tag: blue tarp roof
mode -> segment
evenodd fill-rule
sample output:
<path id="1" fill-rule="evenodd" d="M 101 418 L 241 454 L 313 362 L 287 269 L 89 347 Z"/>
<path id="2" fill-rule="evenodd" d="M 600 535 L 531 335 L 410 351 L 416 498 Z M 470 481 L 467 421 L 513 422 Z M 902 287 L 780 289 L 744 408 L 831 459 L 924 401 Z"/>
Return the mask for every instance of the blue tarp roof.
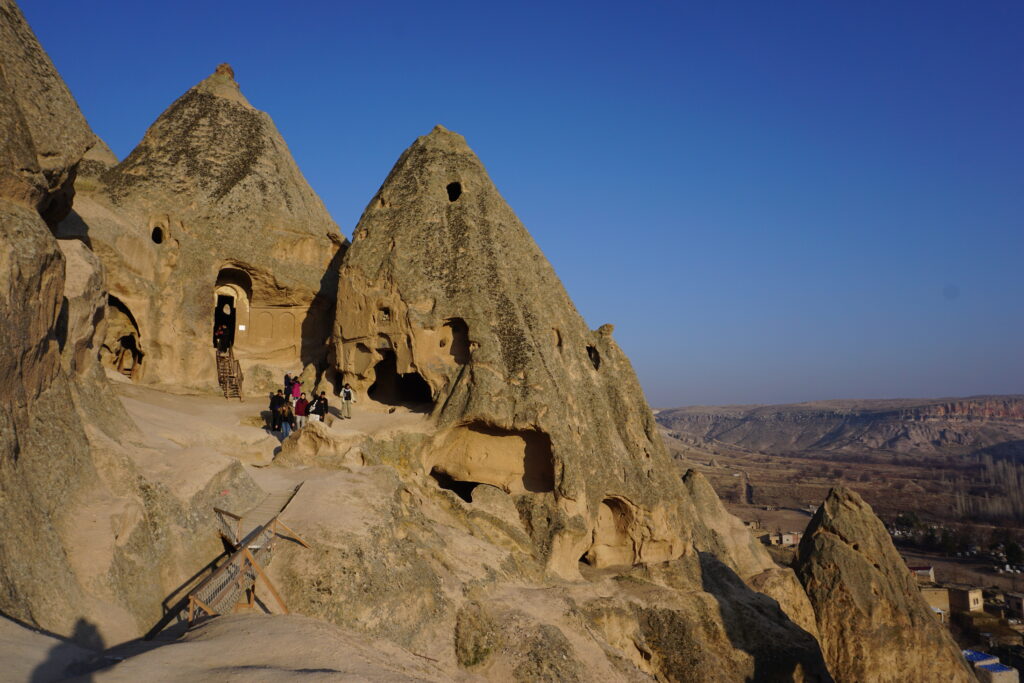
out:
<path id="1" fill-rule="evenodd" d="M 979 651 L 971 650 L 963 650 L 963 655 L 968 662 L 976 662 L 994 658 L 993 656 Z"/>
<path id="2" fill-rule="evenodd" d="M 1013 670 L 1012 668 L 999 663 L 993 663 L 989 664 L 982 664 L 977 667 L 994 673 L 999 672 L 1004 672 Z"/>

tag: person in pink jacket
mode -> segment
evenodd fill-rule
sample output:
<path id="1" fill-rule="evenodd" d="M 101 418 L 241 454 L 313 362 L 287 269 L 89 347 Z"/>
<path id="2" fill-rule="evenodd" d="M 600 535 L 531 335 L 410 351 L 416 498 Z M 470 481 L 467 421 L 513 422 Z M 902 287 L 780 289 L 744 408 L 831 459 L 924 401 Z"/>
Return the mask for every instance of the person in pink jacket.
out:
<path id="1" fill-rule="evenodd" d="M 290 400 L 293 406 L 299 398 L 302 392 L 301 391 L 302 385 L 299 379 L 297 377 L 292 380 Z"/>

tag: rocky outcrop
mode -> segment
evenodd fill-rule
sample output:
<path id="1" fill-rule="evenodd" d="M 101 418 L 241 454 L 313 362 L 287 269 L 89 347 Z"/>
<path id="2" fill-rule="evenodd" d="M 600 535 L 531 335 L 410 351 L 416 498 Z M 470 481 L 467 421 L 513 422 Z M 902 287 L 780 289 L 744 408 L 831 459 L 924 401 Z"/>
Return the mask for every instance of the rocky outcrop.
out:
<path id="1" fill-rule="evenodd" d="M 493 185 L 484 168 L 460 135 L 439 127 L 416 141 L 401 157 L 360 219 L 341 271 L 334 341 L 338 370 L 370 404 L 403 404 L 430 411 L 440 430 L 432 446 L 423 452 L 423 472 L 447 481 L 489 484 L 517 496 L 552 572 L 574 577 L 580 556 L 597 566 L 667 561 L 678 557 L 690 546 L 687 495 L 667 464 L 667 457 L 629 361 L 614 342 L 610 324 L 594 331 L 587 328 L 546 259 Z"/>
<path id="2" fill-rule="evenodd" d="M 0 77 L 0 176 L 0 197 L 9 202 L 35 209 L 52 228 L 67 214 L 74 192 L 73 183 L 79 160 L 95 142 L 96 138 L 80 113 L 72 96 L 38 42 L 13 0 L 3 0 L 0 4 L 0 62 L 3 68 Z"/>
<path id="3" fill-rule="evenodd" d="M 109 639 L 137 636 L 160 616 L 163 596 L 217 552 L 212 533 L 193 544 L 183 542 L 190 532 L 212 531 L 213 517 L 196 513 L 211 503 L 210 489 L 184 498 L 145 477 L 121 443 L 131 441 L 134 427 L 110 389 L 96 360 L 106 305 L 102 267 L 84 242 L 59 244 L 51 231 L 71 208 L 78 162 L 95 139 L 67 90 L 14 4 L 5 0 L 0 2 L 0 307 L 0 372 L 7 382 L 0 394 L 0 597 L 0 612 L 59 634 L 93 633 Z M 240 505 L 257 491 L 236 462 L 212 483 Z"/>
<path id="4" fill-rule="evenodd" d="M 767 453 L 786 453 L 817 450 L 847 452 L 881 451 L 914 454 L 962 454 L 988 450 L 1007 456 L 1024 453 L 1024 398 L 1017 396 L 995 396 L 959 399 L 851 401 L 827 401 L 793 405 L 683 408 L 659 411 L 657 421 L 678 438 L 695 443 L 716 442 Z"/>
<path id="5" fill-rule="evenodd" d="M 730 567 L 753 589 L 775 599 L 789 618 L 808 633 L 817 637 L 817 629 L 813 610 L 799 582 L 791 569 L 777 566 L 765 551 L 764 547 L 750 532 L 741 521 L 727 511 L 708 481 L 698 472 L 690 470 L 682 477 L 698 514 L 695 523 L 695 546 Z"/>
<path id="6" fill-rule="evenodd" d="M 472 490 L 469 502 L 455 492 L 439 488 L 417 475 L 416 455 L 429 435 L 410 434 L 361 445 L 367 459 L 379 463 L 360 467 L 337 461 L 338 470 L 308 479 L 281 519 L 312 547 L 282 544 L 269 571 L 291 609 L 401 646 L 435 661 L 450 677 L 466 672 L 494 680 L 645 680 L 652 676 L 661 680 L 830 680 L 814 636 L 788 618 L 775 600 L 753 590 L 725 563 L 708 551 L 693 551 L 672 562 L 604 570 L 585 568 L 585 580 L 566 582 L 546 578 L 544 556 L 527 531 L 527 520 L 514 495 L 482 483 Z M 341 438 L 318 463 L 327 465 L 344 446 Z"/>
<path id="7" fill-rule="evenodd" d="M 285 372 L 298 373 L 305 367 L 315 381 L 326 369 L 325 343 L 332 327 L 337 265 L 344 245 L 338 228 L 302 175 L 270 117 L 252 107 L 243 96 L 229 66 L 225 65 L 180 97 L 151 125 L 139 145 L 120 164 L 105 146 L 86 157 L 76 211 L 60 225 L 61 237 L 80 239 L 93 246 L 106 268 L 113 315 L 128 321 L 125 333 L 107 342 L 111 364 L 132 350 L 135 381 L 204 389 L 217 387 L 213 341 L 214 326 L 226 325 L 247 381 L 242 387 L 252 394 L 276 386 Z"/>
<path id="8" fill-rule="evenodd" d="M 588 331 L 543 255 L 493 187 L 481 164 L 460 136 L 438 127 L 405 152 L 361 219 L 341 270 L 334 348 L 339 369 L 358 392 L 360 412 L 400 407 L 430 415 L 423 430 L 363 441 L 319 426 L 286 440 L 274 465 L 312 464 L 340 471 L 306 483 L 282 517 L 312 548 L 283 547 L 271 572 L 292 608 L 425 654 L 449 669 L 500 678 L 630 679 L 649 674 L 669 680 L 745 679 L 830 680 L 813 635 L 813 616 L 791 571 L 776 567 L 697 475 L 685 484 L 674 475 L 628 361 L 611 338 L 611 326 Z M 751 588 L 760 581 L 773 597 Z"/>
<path id="9" fill-rule="evenodd" d="M 795 570 L 813 606 L 820 635 L 819 640 L 832 673 L 839 681 L 974 681 L 974 677 L 965 664 L 959 648 L 922 598 L 915 582 L 881 522 L 866 503 L 855 493 L 842 487 L 832 490 L 810 523 L 800 545 Z"/>

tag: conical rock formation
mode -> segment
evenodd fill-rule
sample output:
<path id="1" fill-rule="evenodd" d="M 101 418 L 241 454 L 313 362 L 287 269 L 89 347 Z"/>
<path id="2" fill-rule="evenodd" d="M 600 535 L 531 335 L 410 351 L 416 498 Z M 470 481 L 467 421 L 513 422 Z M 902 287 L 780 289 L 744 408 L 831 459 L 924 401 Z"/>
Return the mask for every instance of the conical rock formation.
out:
<path id="1" fill-rule="evenodd" d="M 819 640 L 831 671 L 838 681 L 974 681 L 974 677 L 967 667 L 956 644 L 922 598 L 915 582 L 881 522 L 859 495 L 845 488 L 832 489 L 810 523 L 800 545 L 795 569 L 813 605 L 820 634 Z"/>
<path id="2" fill-rule="evenodd" d="M 130 440 L 135 429 L 110 389 L 95 357 L 105 328 L 106 295 L 100 262 L 84 241 L 57 241 L 52 232 L 71 207 L 78 164 L 95 139 L 70 95 L 15 5 L 7 0 L 0 0 L 0 346 L 0 375 L 7 381 L 0 393 L 0 589 L 0 613 L 56 633 L 70 635 L 80 626 L 104 639 L 139 636 L 161 614 L 161 599 L 217 552 L 208 515 L 194 514 L 211 503 L 214 492 L 241 504 L 256 490 L 237 462 L 219 472 L 215 490 L 194 491 L 191 500 L 180 499 L 138 467 L 117 439 Z M 202 530 L 206 534 L 183 545 L 181 535 Z"/>
<path id="3" fill-rule="evenodd" d="M 112 315 L 126 322 L 104 342 L 106 360 L 123 366 L 123 337 L 130 336 L 140 352 L 132 379 L 149 383 L 212 389 L 217 387 L 213 339 L 214 325 L 227 325 L 250 393 L 275 387 L 286 370 L 294 373 L 306 366 L 321 373 L 326 365 L 324 350 L 333 319 L 337 263 L 344 244 L 338 228 L 302 175 L 268 114 L 254 109 L 243 96 L 229 66 L 221 65 L 214 73 L 181 96 L 150 126 L 139 145 L 119 164 L 105 146 L 86 159 L 76 210 L 60 227 L 61 236 L 82 238 L 93 246 L 108 271 L 109 289 L 116 302 Z"/>
<path id="4" fill-rule="evenodd" d="M 612 339 L 610 324 L 594 332 L 587 328 L 543 254 L 495 188 L 483 166 L 461 136 L 439 126 L 405 151 L 361 218 L 341 271 L 335 338 L 338 368 L 357 391 L 380 403 L 419 402 L 429 407 L 442 430 L 423 460 L 424 472 L 457 481 L 489 484 L 520 496 L 520 504 L 536 520 L 532 530 L 555 572 L 572 577 L 581 555 L 597 566 L 658 562 L 676 558 L 690 545 L 686 493 L 672 470 L 630 363 Z"/>

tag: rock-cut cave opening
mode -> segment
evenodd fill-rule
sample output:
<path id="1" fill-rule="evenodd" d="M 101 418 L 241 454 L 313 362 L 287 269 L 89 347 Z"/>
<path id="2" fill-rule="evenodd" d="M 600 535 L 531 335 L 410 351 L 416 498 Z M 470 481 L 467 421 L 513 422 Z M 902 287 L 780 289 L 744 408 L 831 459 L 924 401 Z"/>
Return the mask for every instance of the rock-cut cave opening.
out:
<path id="1" fill-rule="evenodd" d="M 451 182 L 446 187 L 447 194 L 450 202 L 454 202 L 458 200 L 461 195 L 462 191 L 461 183 L 457 182 Z"/>
<path id="2" fill-rule="evenodd" d="M 554 463 L 550 437 L 545 433 L 534 429 L 516 430 L 499 428 L 482 422 L 474 422 L 453 428 L 446 433 L 435 453 L 430 474 L 442 487 L 454 491 L 470 503 L 469 491 L 481 484 L 493 486 L 511 494 L 544 493 L 554 491 Z"/>
<path id="3" fill-rule="evenodd" d="M 451 336 L 451 342 L 449 346 L 449 353 L 454 361 L 462 366 L 470 362 L 471 354 L 468 325 L 462 318 L 451 318 L 444 323 L 444 326 Z"/>
<path id="4" fill-rule="evenodd" d="M 467 503 L 472 503 L 472 492 L 479 484 L 478 482 L 464 481 L 455 479 L 446 473 L 435 467 L 431 470 L 430 475 L 437 483 L 440 488 L 452 491 Z"/>
<path id="5" fill-rule="evenodd" d="M 397 372 L 397 361 L 394 351 L 390 349 L 378 349 L 383 357 L 374 367 L 375 382 L 368 389 L 368 398 L 386 405 L 408 407 L 415 410 L 429 410 L 433 402 L 432 392 L 428 383 L 416 372 L 401 374 Z"/>
<path id="6" fill-rule="evenodd" d="M 138 322 L 128 307 L 114 295 L 108 295 L 107 320 L 106 335 L 100 351 L 100 356 L 104 363 L 134 380 L 138 379 L 144 356 Z"/>
<path id="7" fill-rule="evenodd" d="M 154 227 L 151 234 L 151 238 L 153 242 L 159 245 L 164 241 L 164 232 L 162 228 L 158 226 L 159 227 Z"/>
<path id="8" fill-rule="evenodd" d="M 633 565 L 636 558 L 630 531 L 634 515 L 628 503 L 616 497 L 604 498 L 598 507 L 596 522 L 593 533 L 592 544 L 579 560 L 594 567 L 623 566 Z"/>
<path id="9" fill-rule="evenodd" d="M 586 349 L 591 362 L 595 370 L 597 370 L 600 368 L 601 360 L 600 355 L 597 349 L 593 346 L 587 346 Z"/>

